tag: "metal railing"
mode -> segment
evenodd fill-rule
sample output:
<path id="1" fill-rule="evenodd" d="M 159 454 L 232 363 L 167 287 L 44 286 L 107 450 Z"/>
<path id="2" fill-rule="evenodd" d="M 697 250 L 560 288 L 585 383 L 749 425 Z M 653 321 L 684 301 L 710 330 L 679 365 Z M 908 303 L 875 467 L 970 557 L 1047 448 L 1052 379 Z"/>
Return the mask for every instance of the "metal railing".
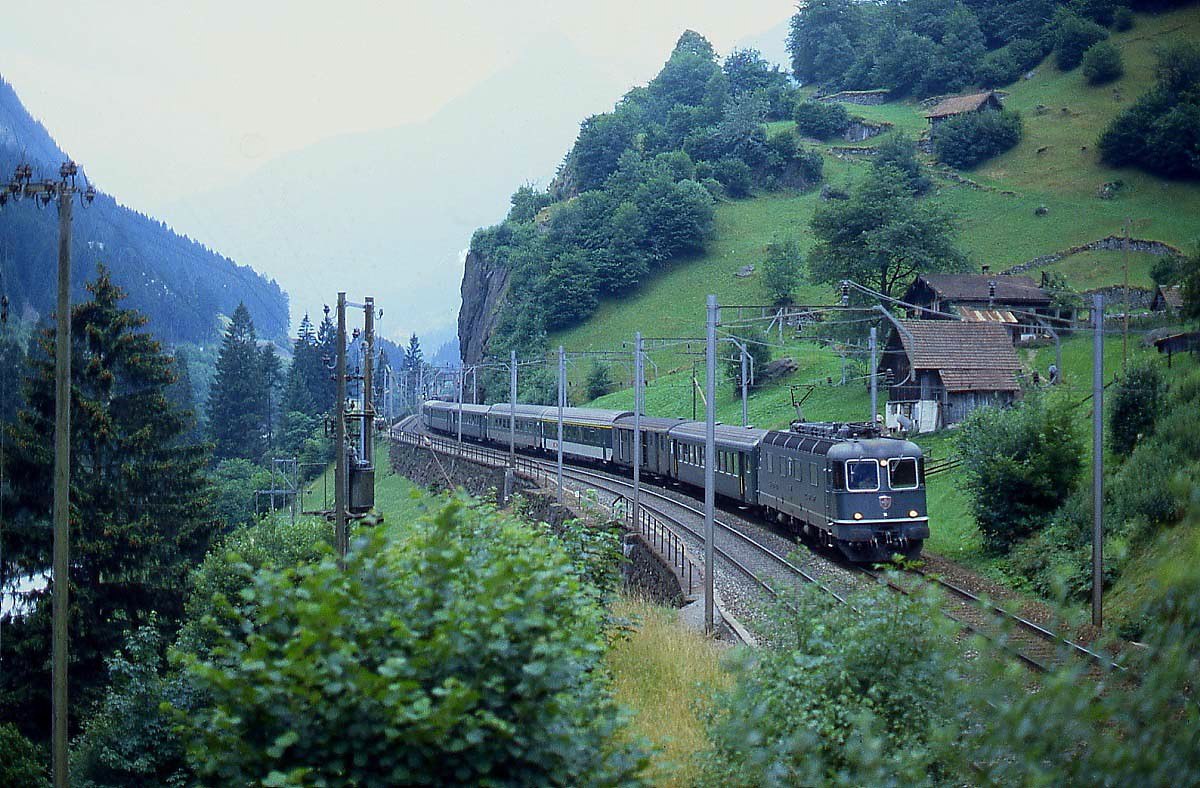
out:
<path id="1" fill-rule="evenodd" d="M 686 576 L 688 596 L 692 594 L 697 581 L 703 578 L 702 570 L 689 554 L 685 543 L 676 531 L 661 519 L 642 507 L 638 523 L 634 523 L 632 505 L 627 497 L 620 494 L 607 504 L 586 496 L 578 490 L 564 488 L 563 494 L 574 498 L 576 508 L 583 509 L 590 506 L 606 508 L 612 517 L 626 523 L 630 529 L 639 533 L 650 547 L 679 574 L 681 583 Z M 492 467 L 508 467 L 510 455 L 477 444 L 455 441 L 450 439 L 407 432 L 399 432 L 392 435 L 399 442 Z M 538 461 L 522 455 L 516 455 L 513 474 L 537 483 L 557 486 L 557 476 Z"/>

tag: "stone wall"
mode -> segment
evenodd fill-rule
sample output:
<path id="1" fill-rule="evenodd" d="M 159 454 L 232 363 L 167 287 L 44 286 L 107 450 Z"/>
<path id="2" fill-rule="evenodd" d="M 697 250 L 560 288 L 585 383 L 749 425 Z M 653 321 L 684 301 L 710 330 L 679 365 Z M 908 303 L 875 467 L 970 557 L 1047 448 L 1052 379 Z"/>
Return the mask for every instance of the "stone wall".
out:
<path id="1" fill-rule="evenodd" d="M 817 96 L 816 100 L 824 102 L 836 102 L 861 105 L 879 105 L 887 103 L 890 97 L 889 91 L 885 89 L 857 91 L 842 91 L 825 96 Z"/>
<path id="2" fill-rule="evenodd" d="M 1059 252 L 1041 256 L 1003 270 L 1002 274 L 1016 274 L 1057 262 L 1067 257 L 1081 252 L 1101 249 L 1106 250 L 1123 250 L 1125 243 L 1124 236 L 1109 236 L 1098 240 L 1075 246 Z M 1169 244 L 1155 240 L 1130 238 L 1128 250 L 1155 255 L 1182 255 L 1181 250 Z"/>

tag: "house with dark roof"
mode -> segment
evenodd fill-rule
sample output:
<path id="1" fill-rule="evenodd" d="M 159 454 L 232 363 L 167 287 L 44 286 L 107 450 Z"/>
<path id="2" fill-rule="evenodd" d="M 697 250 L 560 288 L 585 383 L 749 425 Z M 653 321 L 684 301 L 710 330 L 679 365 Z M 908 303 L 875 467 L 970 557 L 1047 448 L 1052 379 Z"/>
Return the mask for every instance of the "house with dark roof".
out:
<path id="1" fill-rule="evenodd" d="M 1178 314 L 1181 310 L 1183 305 L 1182 294 L 1182 287 L 1178 285 L 1172 285 L 1168 286 L 1158 285 L 1150 307 L 1153 312 L 1165 312 L 1170 315 Z"/>
<path id="2" fill-rule="evenodd" d="M 983 274 L 921 274 L 906 291 L 900 300 L 909 305 L 908 317 L 925 319 L 953 319 L 953 315 L 967 322 L 994 323 L 1007 325 L 1013 342 L 1043 333 L 1036 327 L 1042 325 L 1060 325 L 1073 319 L 1073 310 L 1052 305 L 1052 296 L 1029 276 L 989 275 L 985 266 Z"/>
<path id="3" fill-rule="evenodd" d="M 946 98 L 937 104 L 924 115 L 929 121 L 934 132 L 940 124 L 949 118 L 970 113 L 976 113 L 989 110 L 1002 110 L 1001 100 L 993 90 L 984 92 Z"/>
<path id="4" fill-rule="evenodd" d="M 911 420 L 919 432 L 928 432 L 961 422 L 974 409 L 984 406 L 1007 406 L 1020 396 L 1021 388 L 1018 377 L 1021 365 L 1004 326 L 998 323 L 943 320 L 898 320 L 895 324 L 886 344 L 877 370 L 888 382 L 888 400 L 886 404 L 886 424 L 896 430 L 902 423 L 901 416 Z"/>

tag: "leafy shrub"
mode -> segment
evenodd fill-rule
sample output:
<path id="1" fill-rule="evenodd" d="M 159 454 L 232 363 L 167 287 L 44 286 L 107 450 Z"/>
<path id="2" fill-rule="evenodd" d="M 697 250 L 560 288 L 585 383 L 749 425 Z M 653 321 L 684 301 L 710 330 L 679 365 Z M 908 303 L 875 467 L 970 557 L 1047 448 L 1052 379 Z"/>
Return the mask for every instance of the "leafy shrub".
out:
<path id="1" fill-rule="evenodd" d="M 921 164 L 917 157 L 916 143 L 905 134 L 897 132 L 888 135 L 877 147 L 871 166 L 877 170 L 888 166 L 901 173 L 907 182 L 910 190 L 915 194 L 922 194 L 930 188 L 932 184 L 928 176 L 923 174 Z"/>
<path id="2" fill-rule="evenodd" d="M 796 123 L 798 132 L 802 135 L 824 140 L 841 134 L 849 127 L 850 117 L 844 106 L 836 103 L 805 101 L 797 104 L 793 117 Z"/>
<path id="3" fill-rule="evenodd" d="M 1147 361 L 1131 364 L 1119 378 L 1109 411 L 1109 438 L 1111 451 L 1122 456 L 1128 456 L 1141 439 L 1151 433 L 1156 419 L 1164 404 L 1164 384 L 1161 370 L 1157 364 Z"/>
<path id="4" fill-rule="evenodd" d="M 1056 38 L 1055 51 L 1057 64 L 1060 70 L 1069 71 L 1079 66 L 1086 51 L 1094 44 L 1107 39 L 1108 33 L 1102 26 L 1074 14 L 1067 13 L 1061 16 L 1056 25 Z"/>
<path id="5" fill-rule="evenodd" d="M 634 783 L 646 760 L 626 736 L 604 681 L 604 613 L 585 591 L 565 552 L 536 530 L 496 512 L 452 502 L 401 541 L 388 542 L 376 531 L 355 546 L 342 570 L 333 559 L 284 571 L 259 573 L 243 595 L 236 621 L 215 627 L 216 646 L 208 656 L 182 653 L 181 661 L 204 703 L 180 714 L 190 757 L 201 779 L 224 784 L 572 784 L 584 780 L 597 785 Z"/>
<path id="6" fill-rule="evenodd" d="M 767 247 L 762 267 L 762 286 L 768 298 L 775 304 L 791 304 L 793 292 L 798 283 L 803 265 L 803 259 L 798 240 L 793 236 L 780 237 L 776 236 Z"/>
<path id="7" fill-rule="evenodd" d="M 717 162 L 715 169 L 715 177 L 722 185 L 729 196 L 736 199 L 750 196 L 752 185 L 752 173 L 750 167 L 740 159 L 732 158 L 724 158 Z"/>
<path id="8" fill-rule="evenodd" d="M 71 762 L 72 776 L 77 784 L 90 788 L 137 785 L 182 786 L 195 783 L 185 761 L 184 749 L 170 713 L 161 708 L 164 701 L 179 706 L 188 705 L 189 690 L 178 675 L 165 669 L 161 636 L 152 627 L 143 627 L 128 636 L 123 648 L 108 660 L 109 683 L 101 704 L 86 720 L 83 734 L 74 743 Z"/>
<path id="9" fill-rule="evenodd" d="M 1123 32 L 1131 30 L 1134 27 L 1135 21 L 1134 15 L 1131 9 L 1125 6 L 1120 6 L 1114 10 L 1113 21 L 1113 27 L 1116 31 Z"/>
<path id="10" fill-rule="evenodd" d="M 1082 466 L 1083 451 L 1080 438 L 1067 406 L 1062 403 L 1048 405 L 1041 397 L 1031 396 L 1015 407 L 1005 410 L 987 407 L 974 410 L 963 423 L 959 439 L 959 448 L 963 458 L 970 508 L 983 536 L 985 548 L 996 553 L 1007 552 L 1014 544 L 1042 527 L 1046 518 L 1076 485 Z"/>
<path id="11" fill-rule="evenodd" d="M 1098 85 L 1109 83 L 1121 77 L 1124 73 L 1124 67 L 1120 53 L 1116 46 L 1109 42 L 1103 41 L 1095 44 L 1088 49 L 1083 56 L 1082 69 L 1085 78 L 1089 84 Z"/>
<path id="12" fill-rule="evenodd" d="M 842 605 L 831 605 L 827 596 L 810 586 L 803 586 L 774 617 L 770 638 L 778 647 L 747 652 L 734 665 L 737 680 L 734 688 L 716 696 L 708 722 L 713 751 L 706 761 L 706 785 L 854 785 L 927 784 L 934 761 L 933 733 L 947 711 L 949 664 L 938 627 L 945 622 L 925 601 L 871 589 L 852 600 L 862 615 Z"/>
<path id="13" fill-rule="evenodd" d="M 1007 110 L 969 113 L 950 118 L 939 125 L 934 136 L 934 149 L 939 160 L 955 168 L 969 169 L 988 159 L 1017 145 L 1022 136 L 1023 124 L 1019 113 Z"/>
<path id="14" fill-rule="evenodd" d="M 0 785 L 5 786 L 36 788 L 49 788 L 50 784 L 44 764 L 47 762 L 46 754 L 22 735 L 13 723 L 2 723 L 0 727 L 0 753 L 5 754 L 0 760 Z"/>
<path id="15" fill-rule="evenodd" d="M 594 360 L 588 374 L 586 384 L 586 396 L 589 401 L 596 399 L 609 393 L 614 387 L 608 365 Z"/>
<path id="16" fill-rule="evenodd" d="M 1099 137 L 1098 144 L 1102 160 L 1110 166 L 1117 167 L 1134 164 L 1146 170 L 1169 177 L 1184 178 L 1200 178 L 1200 89 L 1200 46 L 1192 42 L 1177 42 L 1163 48 L 1158 55 L 1157 84 L 1128 109 L 1115 118 Z"/>

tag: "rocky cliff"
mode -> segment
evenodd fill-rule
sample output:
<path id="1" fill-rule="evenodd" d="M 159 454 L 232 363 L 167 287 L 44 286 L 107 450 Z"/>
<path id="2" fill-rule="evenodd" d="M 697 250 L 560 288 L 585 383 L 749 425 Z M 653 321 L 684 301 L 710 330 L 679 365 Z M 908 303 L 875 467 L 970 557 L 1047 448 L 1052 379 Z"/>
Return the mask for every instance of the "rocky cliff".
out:
<path id="1" fill-rule="evenodd" d="M 466 258 L 461 290 L 462 303 L 458 319 L 458 334 L 462 359 L 467 365 L 479 362 L 485 354 L 487 343 L 495 329 L 500 307 L 507 293 L 511 271 L 493 263 L 484 255 L 471 251 Z"/>

